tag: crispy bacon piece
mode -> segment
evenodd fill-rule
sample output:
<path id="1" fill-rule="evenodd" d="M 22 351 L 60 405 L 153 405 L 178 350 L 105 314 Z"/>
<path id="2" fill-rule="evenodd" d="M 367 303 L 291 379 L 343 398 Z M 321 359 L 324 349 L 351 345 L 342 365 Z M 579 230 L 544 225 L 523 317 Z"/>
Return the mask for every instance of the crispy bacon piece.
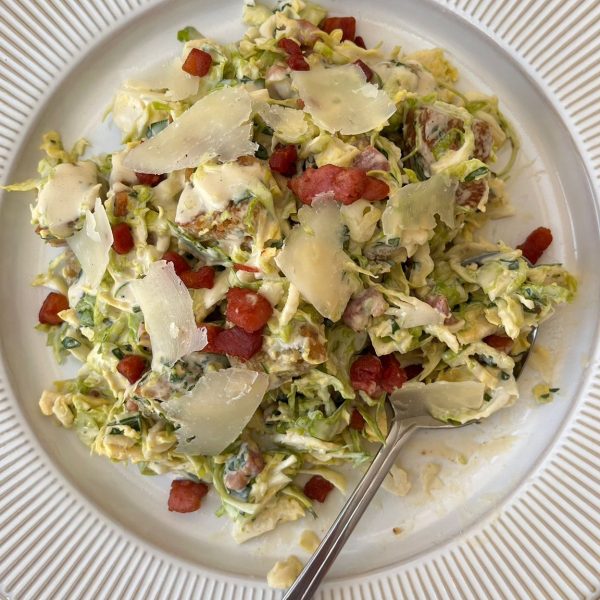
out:
<path id="1" fill-rule="evenodd" d="M 224 329 L 216 334 L 213 344 L 215 353 L 238 357 L 244 360 L 249 360 L 262 349 L 263 340 L 262 329 L 251 333 L 246 331 L 240 327 L 236 326 L 229 329 Z"/>
<path id="2" fill-rule="evenodd" d="M 390 167 L 388 159 L 383 154 L 373 146 L 367 146 L 354 160 L 353 167 L 365 170 L 365 171 L 378 170 L 389 171 Z"/>
<path id="3" fill-rule="evenodd" d="M 392 353 L 381 357 L 382 371 L 380 381 L 380 385 L 387 393 L 391 393 L 402 386 L 407 380 L 407 376 L 404 370 L 393 355 Z"/>
<path id="4" fill-rule="evenodd" d="M 277 42 L 277 46 L 283 50 L 289 55 L 302 55 L 302 50 L 299 44 L 293 40 L 286 38 L 282 38 Z"/>
<path id="5" fill-rule="evenodd" d="M 262 329 L 266 324 L 273 312 L 273 308 L 269 301 L 262 295 L 249 289 L 241 288 L 231 288 L 227 294 L 227 308 L 226 315 L 228 320 L 248 332 L 252 333 Z"/>
<path id="6" fill-rule="evenodd" d="M 361 60 L 359 59 L 353 62 L 353 64 L 357 65 L 363 72 L 366 78 L 367 82 L 370 82 L 372 79 L 374 74 L 370 67 L 365 63 Z"/>
<path id="7" fill-rule="evenodd" d="M 251 479 L 261 473 L 264 468 L 265 464 L 264 458 L 258 448 L 248 447 L 247 451 L 242 455 L 244 462 L 237 470 L 229 472 L 225 475 L 224 480 L 225 487 L 231 490 L 237 491 L 241 491 L 247 486 Z"/>
<path id="8" fill-rule="evenodd" d="M 321 503 L 325 502 L 328 495 L 334 488 L 333 484 L 319 475 L 315 475 L 304 485 L 304 492 L 307 497 L 313 500 L 315 500 Z"/>
<path id="9" fill-rule="evenodd" d="M 350 420 L 349 427 L 359 431 L 363 429 L 365 425 L 365 420 L 361 414 L 357 409 L 354 409 L 351 415 Z"/>
<path id="10" fill-rule="evenodd" d="M 212 56 L 208 53 L 202 50 L 195 48 L 193 48 L 188 55 L 182 66 L 182 70 L 193 76 L 202 77 L 207 75 L 212 65 Z"/>
<path id="11" fill-rule="evenodd" d="M 220 326 L 209 323 L 205 323 L 200 325 L 200 327 L 204 327 L 206 330 L 207 340 L 207 344 L 202 350 L 202 352 L 214 353 L 218 353 L 216 344 L 216 340 L 218 336 L 224 329 Z"/>
<path id="12" fill-rule="evenodd" d="M 293 176 L 296 172 L 296 162 L 298 158 L 297 149 L 295 145 L 278 145 L 269 160 L 269 165 L 271 170 L 279 173 L 285 176 Z"/>
<path id="13" fill-rule="evenodd" d="M 485 179 L 468 182 L 460 182 L 456 190 L 455 196 L 457 205 L 462 206 L 467 206 L 471 208 L 475 208 L 478 207 L 482 200 L 486 199 L 489 193 L 489 184 Z"/>
<path id="14" fill-rule="evenodd" d="M 126 223 L 120 223 L 112 226 L 113 241 L 112 248 L 116 253 L 121 255 L 129 253 L 133 249 L 135 245 L 131 229 Z"/>
<path id="15" fill-rule="evenodd" d="M 163 255 L 162 260 L 172 263 L 176 274 L 179 276 L 183 273 L 190 270 L 190 267 L 185 258 L 176 252 L 168 251 Z"/>
<path id="16" fill-rule="evenodd" d="M 508 354 L 511 350 L 514 342 L 510 337 L 501 335 L 492 334 L 483 338 L 483 342 L 499 351 L 503 352 Z"/>
<path id="17" fill-rule="evenodd" d="M 536 264 L 539 259 L 552 242 L 553 238 L 551 230 L 544 227 L 538 227 L 528 235 L 524 242 L 516 247 L 521 250 L 523 255 L 531 264 Z"/>
<path id="18" fill-rule="evenodd" d="M 368 177 L 364 170 L 352 167 L 346 168 L 328 164 L 318 168 L 309 168 L 301 174 L 293 178 L 288 182 L 288 186 L 304 204 L 311 204 L 315 197 L 330 195 L 336 200 L 344 204 L 350 204 L 361 198 L 373 201 L 383 200 L 389 195 L 389 187 L 385 183 L 372 177 Z"/>
<path id="19" fill-rule="evenodd" d="M 208 487 L 205 483 L 188 480 L 174 480 L 171 484 L 170 494 L 168 501 L 168 510 L 172 512 L 187 513 L 196 511 L 200 508 L 202 500 L 208 492 Z"/>
<path id="20" fill-rule="evenodd" d="M 154 187 L 158 184 L 165 179 L 165 175 L 157 174 L 152 174 L 142 173 L 136 172 L 135 174 L 137 178 L 140 185 L 145 185 L 150 187 Z"/>
<path id="21" fill-rule="evenodd" d="M 353 17 L 328 17 L 323 20 L 320 25 L 320 28 L 327 33 L 330 33 L 336 29 L 342 29 L 342 39 L 343 41 L 347 40 L 354 41 L 356 32 L 356 19 Z"/>
<path id="22" fill-rule="evenodd" d="M 234 263 L 233 267 L 235 271 L 243 271 L 253 273 L 258 273 L 261 271 L 257 268 L 249 265 L 246 265 L 238 263 Z"/>
<path id="23" fill-rule="evenodd" d="M 114 207 L 113 212 L 116 217 L 125 217 L 128 213 L 128 202 L 129 196 L 127 191 L 121 191 L 116 194 L 114 202 Z"/>
<path id="24" fill-rule="evenodd" d="M 352 364 L 350 370 L 350 378 L 352 387 L 356 390 L 360 390 L 365 391 L 371 397 L 379 396 L 381 394 L 380 381 L 382 373 L 382 364 L 379 358 L 373 355 L 361 355 Z"/>
<path id="25" fill-rule="evenodd" d="M 472 128 L 474 136 L 474 151 L 473 153 L 474 157 L 484 162 L 488 160 L 491 154 L 493 145 L 493 138 L 490 125 L 485 121 L 477 119 L 473 121 Z"/>
<path id="26" fill-rule="evenodd" d="M 377 317 L 383 315 L 389 306 L 381 293 L 373 288 L 368 288 L 350 300 L 345 309 L 342 318 L 345 324 L 352 328 L 355 331 L 364 331 L 367 327 L 371 317 Z"/>
<path id="27" fill-rule="evenodd" d="M 354 40 L 354 43 L 359 47 L 363 49 L 366 49 L 366 45 L 364 40 L 362 36 L 356 36 Z"/>
<path id="28" fill-rule="evenodd" d="M 51 292 L 45 299 L 39 311 L 39 322 L 43 324 L 54 325 L 60 325 L 63 321 L 58 313 L 69 308 L 69 303 L 68 299 L 65 295 L 55 292 Z"/>
<path id="29" fill-rule="evenodd" d="M 192 270 L 183 271 L 179 276 L 185 286 L 190 289 L 210 289 L 214 286 L 215 270 L 209 266 L 204 266 L 196 271 Z"/>
<path id="30" fill-rule="evenodd" d="M 417 377 L 423 370 L 423 366 L 419 364 L 415 364 L 411 365 L 407 365 L 404 369 L 407 379 L 407 380 L 411 380 Z"/>
<path id="31" fill-rule="evenodd" d="M 310 67 L 304 56 L 296 54 L 288 55 L 287 63 L 291 70 L 298 71 L 305 71 L 310 70 Z"/>
<path id="32" fill-rule="evenodd" d="M 127 355 L 118 362 L 117 367 L 117 371 L 127 379 L 132 384 L 139 380 L 147 367 L 147 362 L 144 357 L 137 355 Z"/>

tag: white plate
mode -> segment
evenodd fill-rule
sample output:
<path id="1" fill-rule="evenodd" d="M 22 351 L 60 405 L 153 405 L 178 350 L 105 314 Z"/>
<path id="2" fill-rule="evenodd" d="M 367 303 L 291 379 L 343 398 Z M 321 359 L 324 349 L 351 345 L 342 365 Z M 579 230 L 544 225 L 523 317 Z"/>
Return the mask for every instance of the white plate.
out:
<path id="1" fill-rule="evenodd" d="M 494 234 L 513 244 L 535 225 L 550 224 L 556 240 L 547 259 L 564 261 L 581 279 L 579 299 L 542 328 L 540 341 L 555 357 L 554 384 L 562 390 L 553 404 L 536 407 L 529 392 L 537 375 L 529 368 L 521 382 L 522 402 L 478 427 L 417 437 L 402 457 L 414 480 L 414 490 L 404 499 L 381 493 L 356 531 L 323 589 L 322 597 L 359 600 L 403 598 L 594 598 L 600 590 L 600 373 L 597 348 L 600 292 L 596 258 L 600 255 L 597 186 L 600 169 L 600 121 L 597 101 L 600 77 L 600 3 L 577 0 L 511 0 L 450 2 L 375 0 L 368 2 L 326 2 L 334 13 L 358 16 L 360 32 L 372 43 L 381 38 L 409 49 L 437 45 L 449 50 L 469 86 L 497 94 L 523 139 L 523 154 L 509 186 L 520 216 L 494 225 Z M 43 337 L 32 330 L 43 292 L 29 288 L 28 281 L 47 263 L 47 255 L 28 225 L 27 202 L 17 196 L 3 199 L 0 209 L 0 337 L 2 348 L 0 407 L 0 590 L 13 598 L 275 598 L 264 582 L 264 574 L 277 558 L 292 553 L 307 558 L 296 544 L 301 529 L 325 530 L 344 499 L 331 495 L 317 523 L 304 521 L 240 547 L 229 541 L 226 521 L 214 518 L 214 496 L 198 514 L 176 515 L 166 512 L 167 480 L 143 478 L 136 472 L 90 456 L 74 436 L 38 413 L 39 390 L 62 375 L 43 346 Z M 177 52 L 176 29 L 189 24 L 220 40 L 234 40 L 242 33 L 239 2 L 219 0 L 165 2 L 138 0 L 4 0 L 0 6 L 0 174 L 5 181 L 29 177 L 34 171 L 40 134 L 50 128 L 60 129 L 70 141 L 83 133 L 108 150 L 118 142 L 110 127 L 96 127 L 125 69 Z M 441 486 L 426 494 L 418 476 L 427 462 L 439 465 Z M 461 453 L 469 458 L 466 466 L 452 461 Z"/>

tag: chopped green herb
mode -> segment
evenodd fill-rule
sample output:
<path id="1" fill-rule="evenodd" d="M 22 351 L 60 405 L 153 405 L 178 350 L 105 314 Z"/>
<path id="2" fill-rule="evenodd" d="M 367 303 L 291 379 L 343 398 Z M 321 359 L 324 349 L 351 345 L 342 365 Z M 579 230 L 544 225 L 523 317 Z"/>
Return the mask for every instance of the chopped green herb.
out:
<path id="1" fill-rule="evenodd" d="M 475 180 L 485 175 L 490 171 L 487 167 L 479 167 L 479 168 L 471 172 L 465 176 L 464 181 L 466 182 L 470 182 Z"/>
<path id="2" fill-rule="evenodd" d="M 66 349 L 71 349 L 79 347 L 82 343 L 80 341 L 72 337 L 68 337 L 63 338 L 62 342 L 62 346 Z"/>
<path id="3" fill-rule="evenodd" d="M 181 42 L 187 42 L 193 39 L 197 39 L 202 37 L 202 35 L 194 26 L 188 26 L 182 29 L 177 32 L 177 40 Z"/>

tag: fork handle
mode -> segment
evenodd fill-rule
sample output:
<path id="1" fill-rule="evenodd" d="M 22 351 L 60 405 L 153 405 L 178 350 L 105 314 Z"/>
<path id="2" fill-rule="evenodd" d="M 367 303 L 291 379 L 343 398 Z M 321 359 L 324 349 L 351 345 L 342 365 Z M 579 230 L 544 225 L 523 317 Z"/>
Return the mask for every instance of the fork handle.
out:
<path id="1" fill-rule="evenodd" d="M 386 442 L 380 449 L 375 458 L 344 506 L 317 549 L 285 596 L 282 600 L 308 600 L 312 598 L 321 582 L 359 521 L 396 459 L 402 446 L 415 429 L 414 425 L 405 425 L 400 422 L 393 420 Z"/>

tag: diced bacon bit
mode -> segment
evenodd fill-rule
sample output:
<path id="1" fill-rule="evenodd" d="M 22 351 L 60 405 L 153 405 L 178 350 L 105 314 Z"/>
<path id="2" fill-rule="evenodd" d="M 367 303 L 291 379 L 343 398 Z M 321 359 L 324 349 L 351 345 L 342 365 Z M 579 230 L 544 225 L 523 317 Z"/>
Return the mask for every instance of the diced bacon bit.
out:
<path id="1" fill-rule="evenodd" d="M 136 412 L 140 409 L 136 401 L 130 398 L 126 402 L 125 406 L 126 406 L 127 411 L 132 412 Z"/>
<path id="2" fill-rule="evenodd" d="M 551 230 L 544 227 L 538 227 L 528 235 L 524 242 L 516 247 L 521 250 L 524 257 L 532 264 L 536 264 L 539 259 L 552 242 L 553 238 Z"/>
<path id="3" fill-rule="evenodd" d="M 362 36 L 356 36 L 354 40 L 354 43 L 359 47 L 363 49 L 366 49 L 366 45 L 364 39 L 363 40 Z"/>
<path id="4" fill-rule="evenodd" d="M 371 355 L 364 355 L 358 357 L 352 364 L 350 370 L 350 378 L 352 387 L 356 390 L 361 390 L 367 393 L 370 397 L 375 397 L 381 395 L 381 389 L 379 385 L 382 372 L 382 364 L 378 357 Z"/>
<path id="5" fill-rule="evenodd" d="M 473 121 L 472 128 L 474 136 L 474 149 L 473 156 L 478 159 L 485 162 L 491 155 L 493 144 L 493 138 L 490 125 L 485 121 L 477 119 Z"/>
<path id="6" fill-rule="evenodd" d="M 202 352 L 213 353 L 219 353 L 216 344 L 216 340 L 218 336 L 224 329 L 220 326 L 209 323 L 204 323 L 199 326 L 205 328 L 207 337 L 207 344 L 202 350 Z"/>
<path id="7" fill-rule="evenodd" d="M 120 191 L 115 195 L 113 212 L 116 217 L 123 217 L 127 216 L 128 212 L 128 203 L 129 197 L 128 192 L 124 191 Z"/>
<path id="8" fill-rule="evenodd" d="M 365 187 L 362 193 L 362 198 L 369 201 L 379 201 L 385 199 L 389 194 L 389 186 L 384 182 L 374 177 L 367 177 Z"/>
<path id="9" fill-rule="evenodd" d="M 392 353 L 381 357 L 382 370 L 380 382 L 381 387 L 389 394 L 402 387 L 402 386 L 407 380 L 407 375 Z"/>
<path id="10" fill-rule="evenodd" d="M 60 325 L 64 320 L 57 314 L 60 312 L 69 308 L 69 303 L 68 299 L 65 295 L 55 292 L 50 292 L 43 302 L 39 312 L 39 321 L 41 324 L 54 325 Z"/>
<path id="11" fill-rule="evenodd" d="M 302 55 L 292 54 L 294 55 L 289 55 L 287 59 L 287 63 L 291 70 L 298 71 L 306 71 L 311 69 L 308 63 Z"/>
<path id="12" fill-rule="evenodd" d="M 511 337 L 493 334 L 483 338 L 483 342 L 497 350 L 498 350 L 507 354 L 510 353 L 514 343 Z"/>
<path id="13" fill-rule="evenodd" d="M 415 364 L 411 365 L 407 365 L 404 369 L 406 376 L 407 380 L 411 380 L 417 377 L 423 370 L 423 366 L 419 364 Z"/>
<path id="14" fill-rule="evenodd" d="M 262 295 L 251 290 L 242 288 L 231 288 L 227 294 L 227 305 L 226 316 L 229 321 L 250 333 L 260 330 L 264 327 L 271 316 L 273 312 L 273 308 L 269 301 Z"/>
<path id="15" fill-rule="evenodd" d="M 342 29 L 342 41 L 349 40 L 354 42 L 356 31 L 356 19 L 353 17 L 330 17 L 325 19 L 320 23 L 320 28 L 327 33 L 331 33 L 336 29 Z"/>
<path id="16" fill-rule="evenodd" d="M 354 160 L 353 167 L 367 171 L 375 170 L 390 171 L 390 165 L 388 160 L 383 153 L 372 146 L 367 146 Z"/>
<path id="17" fill-rule="evenodd" d="M 277 42 L 277 46 L 289 55 L 302 55 L 302 50 L 299 44 L 293 40 L 286 38 L 282 38 Z"/>
<path id="18" fill-rule="evenodd" d="M 423 108 L 419 111 L 418 120 L 422 130 L 423 141 L 431 150 L 441 138 L 453 129 L 464 130 L 464 122 L 458 118 L 450 117 L 438 110 L 427 108 Z M 452 150 L 457 150 L 460 146 L 459 139 L 452 141 L 448 148 Z"/>
<path id="19" fill-rule="evenodd" d="M 135 245 L 131 229 L 127 223 L 120 223 L 112 226 L 113 241 L 112 248 L 117 254 L 122 255 L 129 253 L 133 249 Z"/>
<path id="20" fill-rule="evenodd" d="M 224 480 L 225 487 L 231 490 L 237 491 L 241 491 L 247 486 L 251 479 L 255 477 L 263 471 L 265 464 L 264 458 L 258 449 L 249 447 L 245 457 L 245 461 L 239 470 L 230 472 L 225 475 Z"/>
<path id="21" fill-rule="evenodd" d="M 249 360 L 262 349 L 263 339 L 262 330 L 250 333 L 237 326 L 228 329 L 224 329 L 216 334 L 213 344 L 215 353 L 228 355 L 237 357 L 244 360 Z"/>
<path id="22" fill-rule="evenodd" d="M 165 179 L 165 175 L 159 174 L 151 174 L 135 172 L 137 178 L 140 185 L 146 185 L 144 186 L 154 187 L 158 184 Z"/>
<path id="23" fill-rule="evenodd" d="M 170 494 L 168 501 L 168 510 L 172 512 L 187 513 L 197 511 L 201 506 L 202 500 L 208 492 L 208 487 L 205 483 L 188 480 L 174 480 L 171 484 Z"/>
<path id="24" fill-rule="evenodd" d="M 403 126 L 403 136 L 404 148 L 407 154 L 415 148 L 416 144 L 416 127 L 415 110 L 412 108 L 406 112 L 405 120 Z"/>
<path id="25" fill-rule="evenodd" d="M 357 332 L 363 331 L 367 328 L 370 317 L 375 317 L 382 316 L 389 306 L 381 293 L 373 288 L 368 288 L 350 300 L 342 316 L 343 322 Z"/>
<path id="26" fill-rule="evenodd" d="M 179 277 L 183 273 L 190 270 L 190 267 L 185 258 L 175 252 L 169 251 L 163 255 L 162 260 L 173 264 L 175 272 Z"/>
<path id="27" fill-rule="evenodd" d="M 359 430 L 363 430 L 366 422 L 364 418 L 361 414 L 357 409 L 353 409 L 353 411 L 351 414 L 349 426 L 352 429 Z"/>
<path id="28" fill-rule="evenodd" d="M 118 362 L 117 367 L 117 371 L 122 375 L 132 384 L 138 381 L 147 367 L 147 362 L 144 357 L 137 355 L 127 355 Z"/>
<path id="29" fill-rule="evenodd" d="M 370 82 L 372 79 L 374 74 L 370 67 L 365 63 L 362 60 L 358 59 L 353 64 L 357 65 L 363 72 L 366 78 L 367 82 Z"/>
<path id="30" fill-rule="evenodd" d="M 467 206 L 473 208 L 478 207 L 480 203 L 489 193 L 489 186 L 487 180 L 483 179 L 469 182 L 459 182 L 455 195 L 457 205 L 462 206 Z"/>
<path id="31" fill-rule="evenodd" d="M 318 168 L 309 168 L 301 174 L 293 178 L 288 182 L 288 186 L 304 204 L 311 204 L 316 196 L 330 193 L 336 200 L 345 204 L 350 204 L 362 198 L 372 201 L 383 200 L 389 195 L 389 188 L 386 184 L 372 177 L 368 177 L 364 170 L 356 168 L 346 168 L 328 164 Z"/>
<path id="32" fill-rule="evenodd" d="M 304 494 L 310 499 L 315 500 L 321 503 L 325 502 L 328 495 L 334 488 L 334 485 L 320 475 L 315 475 L 304 485 Z"/>
<path id="33" fill-rule="evenodd" d="M 193 48 L 188 55 L 182 66 L 182 70 L 193 76 L 202 77 L 207 75 L 212 65 L 212 56 L 208 53 L 202 50 L 195 48 Z"/>
<path id="34" fill-rule="evenodd" d="M 391 354 L 379 358 L 373 355 L 363 355 L 358 357 L 351 366 L 350 371 L 350 376 L 351 384 L 354 389 L 365 391 L 369 396 L 374 397 L 381 395 L 382 390 L 388 393 L 392 393 L 396 389 L 400 388 L 407 380 L 407 375 L 394 356 Z"/>
<path id="35" fill-rule="evenodd" d="M 271 170 L 279 173 L 285 176 L 291 176 L 295 174 L 297 169 L 296 164 L 298 157 L 296 145 L 278 145 L 269 159 L 269 165 Z"/>
<path id="36" fill-rule="evenodd" d="M 249 265 L 246 265 L 238 263 L 234 263 L 233 267 L 235 271 L 243 271 L 253 273 L 258 273 L 261 271 L 257 268 Z"/>
<path id="37" fill-rule="evenodd" d="M 190 289 L 210 289 L 214 286 L 215 274 L 215 270 L 209 266 L 204 266 L 196 271 L 190 270 L 182 272 L 179 276 L 186 287 Z"/>

